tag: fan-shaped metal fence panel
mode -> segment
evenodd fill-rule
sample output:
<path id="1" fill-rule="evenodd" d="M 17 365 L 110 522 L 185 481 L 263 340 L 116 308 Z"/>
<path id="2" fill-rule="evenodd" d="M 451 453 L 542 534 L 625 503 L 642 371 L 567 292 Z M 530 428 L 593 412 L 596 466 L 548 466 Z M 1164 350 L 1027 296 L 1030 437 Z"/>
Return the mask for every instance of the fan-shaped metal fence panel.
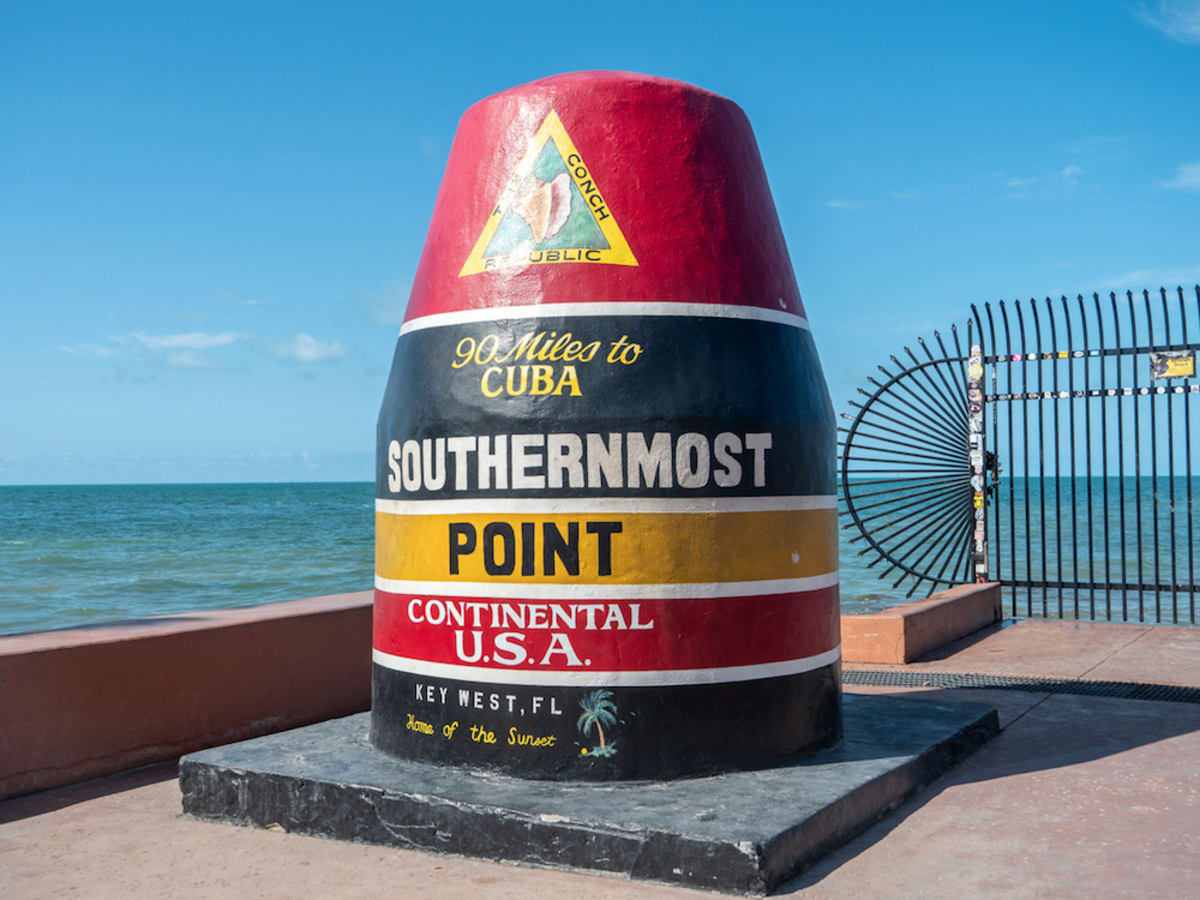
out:
<path id="1" fill-rule="evenodd" d="M 923 358 L 905 346 L 905 360 L 891 356 L 891 367 L 878 366 L 883 378 L 867 378 L 873 390 L 858 389 L 865 400 L 850 403 L 855 412 L 841 416 L 850 424 L 840 428 L 842 513 L 848 520 L 841 527 L 858 532 L 847 541 L 855 553 L 874 556 L 867 568 L 879 567 L 880 578 L 894 578 L 893 588 L 907 582 L 909 596 L 926 587 L 929 594 L 943 586 L 971 580 L 974 487 L 968 452 L 967 362 L 955 327 L 952 331 L 953 353 L 947 348 L 940 333 L 935 333 L 936 353 L 923 339 L 918 342 Z"/>

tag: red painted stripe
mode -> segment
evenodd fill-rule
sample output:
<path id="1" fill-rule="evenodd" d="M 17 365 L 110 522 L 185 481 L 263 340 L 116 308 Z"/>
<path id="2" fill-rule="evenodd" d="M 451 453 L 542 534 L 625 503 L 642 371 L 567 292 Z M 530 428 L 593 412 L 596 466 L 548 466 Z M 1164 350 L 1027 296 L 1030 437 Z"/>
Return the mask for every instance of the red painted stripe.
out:
<path id="1" fill-rule="evenodd" d="M 728 99 L 681 82 L 630 73 L 588 72 L 552 77 L 508 90 L 476 103 L 461 117 L 411 293 L 406 319 L 459 310 L 568 301 L 676 301 L 759 306 L 805 314 L 751 125 L 742 110 Z M 532 265 L 459 277 L 459 273 L 540 125 L 552 109 L 556 112 L 636 258 L 638 266 L 573 263 Z"/>
<path id="2" fill-rule="evenodd" d="M 837 586 L 806 592 L 734 598 L 713 598 L 562 601 L 420 596 L 375 590 L 374 648 L 390 654 L 437 663 L 495 666 L 497 662 L 518 669 L 549 671 L 649 671 L 755 665 L 803 658 L 829 651 L 840 643 Z M 506 616 L 505 606 L 524 618 L 524 625 Z M 573 651 L 577 662 L 566 652 L 546 652 L 555 646 Z M 562 616 L 572 609 L 575 615 L 574 628 Z M 489 660 L 473 659 L 478 641 L 478 653 Z"/>

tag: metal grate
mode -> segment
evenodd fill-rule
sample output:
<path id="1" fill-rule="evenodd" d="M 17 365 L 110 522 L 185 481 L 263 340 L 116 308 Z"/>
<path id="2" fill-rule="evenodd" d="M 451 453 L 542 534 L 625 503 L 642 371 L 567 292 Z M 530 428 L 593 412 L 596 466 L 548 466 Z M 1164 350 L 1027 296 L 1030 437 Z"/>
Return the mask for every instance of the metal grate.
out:
<path id="1" fill-rule="evenodd" d="M 844 669 L 843 675 L 844 684 L 868 686 L 962 688 L 967 689 L 997 689 L 1041 693 L 1099 696 L 1127 699 L 1200 704 L 1200 687 L 1129 682 L 1074 679 L 1052 679 L 1024 676 L 1008 676 L 968 673 L 922 672 L 883 670 Z"/>

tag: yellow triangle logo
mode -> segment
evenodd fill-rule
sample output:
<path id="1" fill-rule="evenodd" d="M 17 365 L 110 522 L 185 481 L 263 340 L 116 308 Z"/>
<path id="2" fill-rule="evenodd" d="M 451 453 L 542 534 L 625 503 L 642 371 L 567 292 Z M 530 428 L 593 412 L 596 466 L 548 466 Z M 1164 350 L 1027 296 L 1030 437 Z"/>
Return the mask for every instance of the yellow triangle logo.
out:
<path id="1" fill-rule="evenodd" d="M 638 264 L 595 180 L 554 110 L 550 111 L 533 137 L 527 151 L 510 178 L 458 277 L 513 266 L 562 263 L 603 263 L 634 266 Z"/>

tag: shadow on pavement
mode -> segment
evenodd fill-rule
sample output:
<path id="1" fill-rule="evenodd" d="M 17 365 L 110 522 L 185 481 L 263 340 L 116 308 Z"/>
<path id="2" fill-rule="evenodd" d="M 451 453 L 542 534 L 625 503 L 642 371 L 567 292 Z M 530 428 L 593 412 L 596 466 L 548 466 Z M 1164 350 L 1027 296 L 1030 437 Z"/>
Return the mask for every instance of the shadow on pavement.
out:
<path id="1" fill-rule="evenodd" d="M 61 787 L 36 792 L 0 801 L 0 825 L 62 809 L 102 797 L 113 795 L 148 785 L 178 778 L 177 762 L 171 761 L 146 766 Z"/>
<path id="2" fill-rule="evenodd" d="M 1079 765 L 1200 730 L 1200 704 L 1145 701 L 1096 696 L 1021 693 L 1008 690 L 958 689 L 885 692 L 875 694 L 940 702 L 981 702 L 994 704 L 1001 712 L 1002 733 L 857 837 L 794 878 L 779 886 L 773 894 L 794 893 L 812 886 L 885 837 L 909 817 L 950 787 Z M 1160 777 L 1165 773 L 1147 772 L 1147 777 Z"/>

